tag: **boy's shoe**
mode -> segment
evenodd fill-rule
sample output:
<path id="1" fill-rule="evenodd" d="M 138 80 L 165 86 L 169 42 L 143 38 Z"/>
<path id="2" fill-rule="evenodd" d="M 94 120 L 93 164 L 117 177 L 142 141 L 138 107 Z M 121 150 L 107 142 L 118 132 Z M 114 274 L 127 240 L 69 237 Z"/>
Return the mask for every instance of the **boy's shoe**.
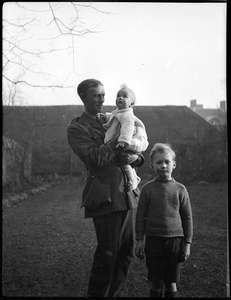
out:
<path id="1" fill-rule="evenodd" d="M 165 291 L 165 298 L 170 298 L 177 297 L 177 291 L 173 292 L 174 291 Z"/>
<path id="2" fill-rule="evenodd" d="M 162 298 L 162 290 L 160 291 L 155 291 L 151 289 L 150 292 L 150 297 L 153 298 Z"/>

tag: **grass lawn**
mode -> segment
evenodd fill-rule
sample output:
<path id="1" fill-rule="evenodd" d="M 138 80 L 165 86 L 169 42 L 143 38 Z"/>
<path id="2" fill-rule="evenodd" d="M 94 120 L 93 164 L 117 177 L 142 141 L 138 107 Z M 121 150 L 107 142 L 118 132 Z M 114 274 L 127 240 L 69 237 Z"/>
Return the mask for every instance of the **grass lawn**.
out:
<path id="1" fill-rule="evenodd" d="M 84 219 L 83 212 L 80 207 L 83 184 L 79 181 L 66 180 L 61 184 L 39 195 L 31 196 L 26 200 L 10 207 L 6 207 L 3 212 L 3 229 L 2 234 L 3 238 L 2 279 L 2 289 L 4 297 L 82 297 L 86 295 L 91 265 L 96 245 L 96 237 L 91 219 Z M 194 227 L 194 235 L 190 258 L 182 264 L 181 282 L 178 288 L 178 297 L 187 298 L 226 298 L 228 289 L 227 264 L 227 222 L 228 218 L 227 183 L 218 183 L 204 186 L 187 186 L 192 204 Z M 147 281 L 147 270 L 144 262 L 135 257 L 132 263 L 123 297 L 149 297 L 150 282 Z"/>

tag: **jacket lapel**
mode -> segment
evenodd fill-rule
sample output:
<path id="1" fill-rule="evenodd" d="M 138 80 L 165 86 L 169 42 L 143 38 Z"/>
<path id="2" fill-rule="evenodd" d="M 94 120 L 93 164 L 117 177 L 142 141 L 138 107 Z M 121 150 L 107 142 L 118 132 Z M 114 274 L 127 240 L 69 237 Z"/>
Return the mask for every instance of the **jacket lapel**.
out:
<path id="1" fill-rule="evenodd" d="M 105 130 L 100 123 L 99 123 L 93 118 L 89 116 L 85 113 L 83 112 L 81 116 L 80 117 L 79 123 L 80 122 L 84 125 L 89 126 L 87 127 L 91 127 L 92 130 L 96 133 L 103 137 L 105 136 Z"/>

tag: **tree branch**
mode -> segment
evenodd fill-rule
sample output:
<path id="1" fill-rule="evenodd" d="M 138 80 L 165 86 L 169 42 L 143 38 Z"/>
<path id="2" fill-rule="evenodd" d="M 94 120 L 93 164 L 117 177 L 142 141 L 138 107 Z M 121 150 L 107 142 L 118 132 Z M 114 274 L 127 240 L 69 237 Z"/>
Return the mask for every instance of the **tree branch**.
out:
<path id="1" fill-rule="evenodd" d="M 29 81 L 21 80 L 12 80 L 3 74 L 3 77 L 8 81 L 15 85 L 21 84 L 22 83 L 31 87 L 38 88 L 73 88 L 74 85 L 65 86 L 63 85 L 40 85 L 27 82 Z"/>
<path id="2" fill-rule="evenodd" d="M 90 4 L 84 4 L 73 2 L 43 2 L 36 2 L 37 4 L 15 2 L 11 4 L 9 1 L 9 6 L 4 6 L 11 9 L 10 13 L 17 14 L 16 18 L 9 14 L 3 14 L 3 55 L 2 74 L 4 81 L 8 83 L 6 86 L 9 90 L 9 98 L 12 94 L 10 85 L 14 86 L 25 85 L 35 88 L 50 88 L 54 89 L 69 88 L 75 86 L 66 84 L 69 79 L 71 74 L 76 73 L 75 54 L 75 41 L 80 37 L 97 33 L 96 29 L 89 28 L 81 21 L 79 8 L 93 9 L 98 13 L 109 14 L 98 9 Z M 46 58 L 51 54 L 60 51 L 68 51 L 69 49 L 72 53 L 72 67 L 70 71 L 66 72 L 67 74 L 61 84 L 52 84 L 51 74 L 45 73 L 40 67 L 40 60 Z M 34 85 L 32 77 L 28 77 L 32 74 L 37 74 L 43 76 L 48 76 L 51 78 L 46 78 L 46 84 L 42 84 L 44 79 L 40 77 L 38 82 Z M 67 16 L 63 14 L 63 9 L 66 9 L 71 14 Z M 59 42 L 66 47 L 60 47 Z M 14 79 L 16 75 L 19 74 L 18 78 Z M 12 9 L 16 5 L 16 10 Z M 37 10 L 33 8 L 37 5 Z M 56 75 L 52 75 L 54 79 Z"/>

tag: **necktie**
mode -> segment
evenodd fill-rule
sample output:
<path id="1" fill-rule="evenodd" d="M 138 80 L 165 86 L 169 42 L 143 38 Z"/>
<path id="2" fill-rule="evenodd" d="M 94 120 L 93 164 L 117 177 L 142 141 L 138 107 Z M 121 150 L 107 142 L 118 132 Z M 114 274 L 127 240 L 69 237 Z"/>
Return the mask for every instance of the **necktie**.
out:
<path id="1" fill-rule="evenodd" d="M 99 113 L 96 117 L 96 122 L 100 124 L 102 127 L 102 124 L 101 119 Z"/>

